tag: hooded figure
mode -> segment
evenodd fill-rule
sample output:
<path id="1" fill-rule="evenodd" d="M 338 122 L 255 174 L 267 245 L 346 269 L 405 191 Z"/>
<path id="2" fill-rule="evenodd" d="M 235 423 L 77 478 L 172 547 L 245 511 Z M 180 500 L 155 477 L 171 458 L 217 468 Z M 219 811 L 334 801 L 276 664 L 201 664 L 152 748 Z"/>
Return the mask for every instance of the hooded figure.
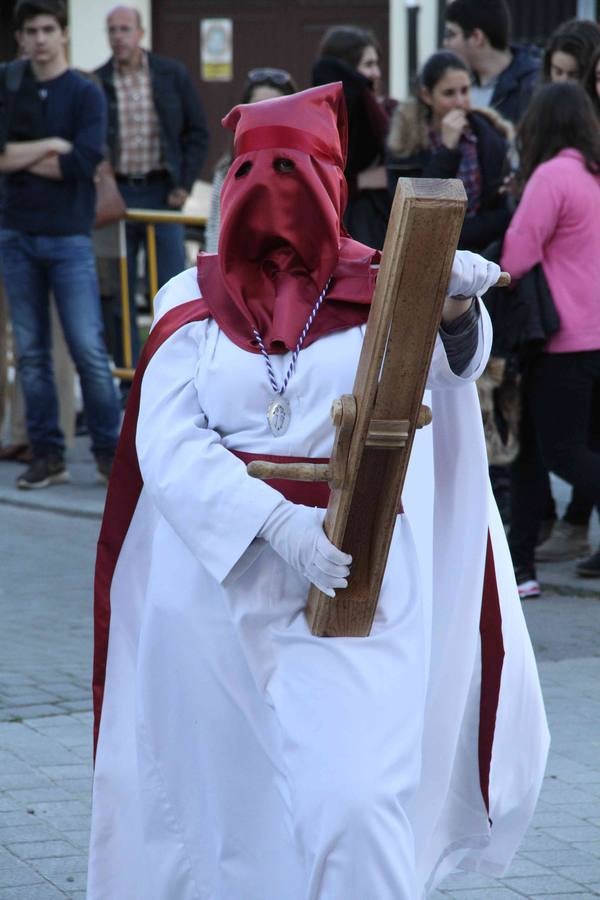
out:
<path id="1" fill-rule="evenodd" d="M 478 302 L 448 299 L 430 373 L 435 429 L 419 437 L 397 521 L 372 633 L 368 638 L 321 639 L 310 634 L 303 613 L 310 582 L 331 595 L 345 586 L 351 559 L 329 542 L 321 526 L 328 487 L 290 482 L 266 483 L 248 477 L 245 464 L 250 459 L 326 461 L 335 435 L 328 416 L 332 400 L 352 389 L 377 269 L 378 253 L 347 238 L 340 224 L 344 206 L 344 114 L 340 84 L 232 110 L 224 123 L 235 130 L 235 158 L 224 187 L 220 249 L 165 285 L 156 297 L 156 318 L 133 385 L 106 505 L 96 567 L 94 692 L 97 743 L 87 900 L 416 900 L 460 865 L 498 871 L 507 864 L 531 816 L 542 775 L 547 738 L 538 682 L 502 531 L 488 491 L 484 442 L 473 380 L 483 368 L 489 347 L 489 324 Z M 448 293 L 473 295 L 496 280 L 498 269 L 471 255 L 457 258 Z"/>
<path id="2" fill-rule="evenodd" d="M 376 274 L 372 266 L 379 261 L 379 252 L 350 239 L 341 223 L 347 200 L 347 186 L 343 175 L 347 129 L 345 104 L 338 85 L 328 85 L 296 95 L 235 107 L 223 121 L 224 126 L 234 130 L 234 159 L 221 192 L 221 229 L 217 256 L 202 254 L 198 260 L 199 286 L 222 330 L 239 346 L 258 352 L 254 329 L 259 330 L 269 352 L 280 353 L 293 349 L 318 296 L 329 282 L 325 302 L 304 340 L 305 347 L 326 333 L 366 322 Z"/>

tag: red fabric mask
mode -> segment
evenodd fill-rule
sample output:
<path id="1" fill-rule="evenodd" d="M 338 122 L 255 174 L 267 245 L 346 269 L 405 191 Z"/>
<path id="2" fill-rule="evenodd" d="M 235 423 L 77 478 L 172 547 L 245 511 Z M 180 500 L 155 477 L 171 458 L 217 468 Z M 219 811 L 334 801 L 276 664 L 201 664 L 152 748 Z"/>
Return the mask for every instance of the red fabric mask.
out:
<path id="1" fill-rule="evenodd" d="M 331 331 L 366 321 L 375 278 L 372 263 L 379 260 L 377 252 L 347 238 L 341 222 L 348 194 L 343 172 L 346 151 L 347 119 L 341 84 L 329 84 L 293 95 L 235 107 L 222 123 L 235 131 L 234 158 L 221 192 L 221 226 L 218 257 L 200 254 L 198 265 L 199 284 L 215 319 L 228 336 L 242 348 L 258 352 L 252 330 L 257 327 L 269 352 L 284 352 L 293 348 L 318 297 L 331 276 L 331 287 L 303 345 Z"/>

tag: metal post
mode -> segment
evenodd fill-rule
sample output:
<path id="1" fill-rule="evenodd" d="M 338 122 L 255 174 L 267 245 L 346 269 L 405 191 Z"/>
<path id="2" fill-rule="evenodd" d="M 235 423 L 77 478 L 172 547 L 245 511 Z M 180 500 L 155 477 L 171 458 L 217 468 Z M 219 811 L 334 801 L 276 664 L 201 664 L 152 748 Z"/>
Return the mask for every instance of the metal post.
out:
<path id="1" fill-rule="evenodd" d="M 416 0 L 407 0 L 407 51 L 408 81 L 410 88 L 414 83 L 418 69 L 418 19 L 420 8 Z"/>
<path id="2" fill-rule="evenodd" d="M 154 223 L 148 222 L 146 230 L 148 267 L 149 289 L 151 306 L 153 306 L 154 298 L 158 290 L 157 260 L 156 243 L 156 235 Z"/>
<path id="3" fill-rule="evenodd" d="M 131 332 L 132 326 L 129 301 L 128 267 L 127 254 L 126 231 L 126 224 L 123 219 L 118 223 L 119 233 L 119 262 L 122 316 L 122 325 L 123 357 L 125 369 L 132 369 L 132 351 Z"/>
<path id="4" fill-rule="evenodd" d="M 161 211 L 141 209 L 127 209 L 126 220 L 119 222 L 119 259 L 121 295 L 124 368 L 113 368 L 113 374 L 117 377 L 133 379 L 131 337 L 133 324 L 130 319 L 126 234 L 126 221 L 146 223 L 148 273 L 149 288 L 152 303 L 158 287 L 156 240 L 155 225 L 173 223 L 196 225 L 206 225 L 206 217 L 183 214 L 179 212 Z"/>

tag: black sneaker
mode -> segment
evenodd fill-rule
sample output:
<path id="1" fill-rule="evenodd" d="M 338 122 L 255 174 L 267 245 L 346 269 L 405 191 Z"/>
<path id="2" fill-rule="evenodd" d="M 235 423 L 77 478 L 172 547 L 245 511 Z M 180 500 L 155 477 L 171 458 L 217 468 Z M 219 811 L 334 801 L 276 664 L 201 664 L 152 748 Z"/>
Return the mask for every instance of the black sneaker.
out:
<path id="1" fill-rule="evenodd" d="M 112 468 L 114 457 L 114 451 L 110 450 L 98 451 L 95 455 L 98 475 L 98 480 L 104 484 L 108 484 Z"/>
<path id="2" fill-rule="evenodd" d="M 587 558 L 578 563 L 576 567 L 576 572 L 577 576 L 587 578 L 600 578 L 600 547 L 597 551 Z"/>
<path id="3" fill-rule="evenodd" d="M 17 478 L 16 484 L 19 489 L 34 489 L 47 487 L 54 484 L 61 484 L 70 481 L 70 476 L 66 469 L 63 457 L 58 455 L 50 455 L 35 458 L 26 471 Z"/>

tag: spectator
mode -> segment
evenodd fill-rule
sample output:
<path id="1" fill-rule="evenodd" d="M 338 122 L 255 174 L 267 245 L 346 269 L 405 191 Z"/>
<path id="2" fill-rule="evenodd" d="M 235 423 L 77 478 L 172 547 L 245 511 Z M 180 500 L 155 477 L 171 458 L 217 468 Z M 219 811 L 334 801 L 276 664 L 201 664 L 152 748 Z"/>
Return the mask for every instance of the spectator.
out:
<path id="1" fill-rule="evenodd" d="M 416 99 L 400 104 L 393 113 L 388 141 L 388 183 L 393 196 L 398 177 L 460 178 L 464 183 L 469 201 L 458 247 L 479 252 L 493 241 L 503 236 L 510 219 L 506 198 L 501 189 L 508 162 L 509 140 L 512 136 L 512 127 L 492 110 L 472 110 L 470 96 L 470 78 L 466 64 L 454 53 L 442 51 L 431 56 L 424 65 L 419 76 Z"/>
<path id="2" fill-rule="evenodd" d="M 108 142 L 110 159 L 123 197 L 128 207 L 180 211 L 205 161 L 208 141 L 208 133 L 202 106 L 185 68 L 180 62 L 155 55 L 141 47 L 144 31 L 139 11 L 133 7 L 117 6 L 107 15 L 107 28 L 112 57 L 95 72 L 101 80 L 108 103 Z M 156 226 L 158 281 L 162 285 L 185 267 L 184 229 L 176 223 Z M 139 356 L 140 345 L 136 322 L 137 253 L 145 241 L 145 224 L 127 223 L 127 241 L 130 315 L 132 324 L 132 348 L 134 364 Z M 123 365 L 121 355 L 115 362 Z M 121 340 L 116 343 L 121 353 Z"/>
<path id="3" fill-rule="evenodd" d="M 0 437 L 7 440 L 6 444 L 0 443 L 0 461 L 31 462 L 33 458 L 27 433 L 24 399 L 19 377 L 16 371 L 9 378 L 9 361 L 16 367 L 16 357 L 9 325 L 10 320 L 7 301 L 0 278 Z M 75 371 L 62 330 L 55 303 L 51 301 L 50 316 L 52 351 L 52 363 L 58 395 L 60 426 L 64 435 L 66 449 L 72 445 L 75 433 Z M 6 124 L 9 124 L 11 111 L 25 71 L 22 63 L 0 67 L 0 91 L 6 105 Z M 0 174 L 0 209 L 2 205 L 1 195 L 3 184 Z"/>
<path id="4" fill-rule="evenodd" d="M 517 280 L 540 262 L 560 318 L 560 327 L 539 353 L 531 357 L 523 379 L 524 414 L 522 420 L 521 451 L 513 467 L 513 503 L 510 542 L 521 596 L 536 596 L 541 592 L 535 575 L 534 552 L 546 494 L 546 468 L 578 488 L 596 505 L 600 500 L 600 444 L 590 445 L 592 395 L 600 380 L 600 318 L 598 314 L 600 275 L 600 133 L 590 100 L 579 85 L 567 82 L 544 86 L 534 97 L 518 132 L 523 173 L 527 181 L 523 195 L 505 238 L 501 264 Z"/>
<path id="5" fill-rule="evenodd" d="M 388 193 L 384 163 L 385 147 L 389 118 L 384 104 L 376 97 L 375 86 L 381 79 L 378 43 L 373 33 L 353 26 L 334 26 L 325 33 L 319 48 L 319 55 L 312 69 L 312 83 L 316 86 L 338 81 L 342 81 L 348 114 L 348 153 L 345 175 L 348 184 L 349 198 L 344 220 L 345 225 L 351 236 L 371 247 L 382 249 L 391 205 Z"/>
<path id="6" fill-rule="evenodd" d="M 491 109 L 471 109 L 469 72 L 463 60 L 449 51 L 440 51 L 429 58 L 420 73 L 415 99 L 400 105 L 393 114 L 388 142 L 388 176 L 390 191 L 394 192 L 398 176 L 413 177 L 461 178 L 467 191 L 468 207 L 459 242 L 459 248 L 480 251 L 503 236 L 510 219 L 507 196 L 500 190 L 508 167 L 508 152 L 512 136 L 512 126 Z M 503 520 L 508 521 L 510 490 L 508 476 L 498 464 L 506 459 L 505 446 L 497 427 L 498 415 L 486 415 L 485 411 L 512 396 L 510 379 L 504 384 L 505 360 L 493 356 L 477 386 L 484 418 L 491 475 L 497 502 Z"/>
<path id="7" fill-rule="evenodd" d="M 511 19 L 506 0 L 454 0 L 446 7 L 446 24 L 443 44 L 446 49 L 456 52 L 467 64 L 473 73 L 472 102 L 476 107 L 492 107 L 513 124 L 518 121 L 526 108 L 533 90 L 538 81 L 539 61 L 525 48 L 510 44 Z M 510 481 L 506 465 L 490 456 L 490 477 L 495 497 L 504 522 L 510 518 Z M 512 386 L 505 367 L 500 383 L 495 390 L 495 405 L 497 409 L 500 394 L 512 395 Z M 507 197 L 514 192 L 515 178 L 508 176 L 506 186 Z M 486 378 L 492 374 L 488 367 Z"/>
<path id="8" fill-rule="evenodd" d="M 600 28 L 596 22 L 590 20 L 572 19 L 561 24 L 552 34 L 547 44 L 542 61 L 541 74 L 544 83 L 554 83 L 565 80 L 582 81 L 588 70 L 592 56 L 600 43 Z"/>
<path id="9" fill-rule="evenodd" d="M 568 560 L 589 556 L 590 550 L 588 534 L 593 505 L 577 488 L 573 489 L 571 498 L 563 517 L 557 520 L 556 509 L 548 477 L 548 498 L 542 531 L 549 534 L 536 548 L 536 559 L 541 562 L 552 562 Z M 551 36 L 546 47 L 542 63 L 542 80 L 548 84 L 568 80 L 582 82 L 589 68 L 591 59 L 600 42 L 600 28 L 594 21 L 573 19 L 560 25 Z M 594 408 L 593 417 L 600 415 L 600 409 Z M 596 574 L 600 575 L 600 562 Z"/>
<path id="10" fill-rule="evenodd" d="M 590 62 L 587 72 L 584 77 L 583 85 L 591 100 L 597 116 L 600 120 L 600 46 L 598 46 L 592 56 Z"/>
<path id="11" fill-rule="evenodd" d="M 26 404 L 27 428 L 34 456 L 31 466 L 16 480 L 18 488 L 39 488 L 69 480 L 64 460 L 64 436 L 58 421 L 58 403 L 50 353 L 49 292 L 53 293 L 71 356 L 79 373 L 90 435 L 100 477 L 108 479 L 119 429 L 119 409 L 103 340 L 97 281 L 90 236 L 95 210 L 94 171 L 100 159 L 106 123 L 105 106 L 101 91 L 66 65 L 66 9 L 62 0 L 19 0 L 15 9 L 17 36 L 25 59 L 11 64 L 22 67 L 20 86 L 12 103 L 5 93 L 0 115 L 0 169 L 5 175 L 0 240 L 0 259 L 10 310 L 19 371 Z"/>
<path id="12" fill-rule="evenodd" d="M 460 55 L 471 69 L 474 79 L 472 98 L 476 106 L 491 106 L 505 118 L 514 123 L 518 122 L 525 110 L 538 79 L 539 62 L 527 48 L 509 43 L 511 22 L 509 9 L 505 0 L 453 0 L 446 8 L 446 23 L 443 47 Z"/>
<path id="13" fill-rule="evenodd" d="M 287 71 L 276 68 L 263 67 L 250 70 L 247 75 L 241 100 L 242 104 L 253 103 L 274 97 L 288 95 L 296 92 L 297 88 L 291 76 Z M 212 185 L 209 216 L 206 229 L 205 250 L 210 253 L 217 253 L 220 227 L 220 196 L 223 183 L 233 159 L 233 144 L 229 138 L 229 146 L 227 151 L 216 164 Z"/>

